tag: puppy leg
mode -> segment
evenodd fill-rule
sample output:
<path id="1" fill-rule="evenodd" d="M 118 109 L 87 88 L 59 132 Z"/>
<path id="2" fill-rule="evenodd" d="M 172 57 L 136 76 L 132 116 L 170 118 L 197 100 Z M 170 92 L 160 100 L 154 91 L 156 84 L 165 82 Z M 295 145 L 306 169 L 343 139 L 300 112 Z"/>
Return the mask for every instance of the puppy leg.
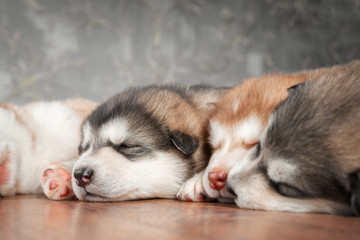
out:
<path id="1" fill-rule="evenodd" d="M 0 136 L 0 196 L 5 196 L 14 195 L 16 191 L 15 184 L 16 184 L 18 163 L 20 159 L 20 155 L 17 148 L 16 144 L 10 140 L 5 139 Z"/>
<path id="2" fill-rule="evenodd" d="M 186 201 L 213 201 L 213 199 L 211 199 L 207 196 L 203 186 L 202 180 L 204 172 L 205 171 L 201 171 L 193 176 L 193 177 L 187 180 L 181 187 L 178 193 L 177 192 L 177 197 L 179 200 Z"/>
<path id="3" fill-rule="evenodd" d="M 56 200 L 72 199 L 75 195 L 72 189 L 71 180 L 71 171 L 73 164 L 73 162 L 67 166 L 64 163 L 52 162 L 48 168 L 44 170 L 41 179 L 41 183 L 43 190 L 45 194 L 49 199 Z"/>
<path id="4" fill-rule="evenodd" d="M 351 207 L 353 211 L 356 216 L 360 216 L 360 171 L 356 171 L 358 172 L 355 172 L 350 175 L 351 189 Z"/>

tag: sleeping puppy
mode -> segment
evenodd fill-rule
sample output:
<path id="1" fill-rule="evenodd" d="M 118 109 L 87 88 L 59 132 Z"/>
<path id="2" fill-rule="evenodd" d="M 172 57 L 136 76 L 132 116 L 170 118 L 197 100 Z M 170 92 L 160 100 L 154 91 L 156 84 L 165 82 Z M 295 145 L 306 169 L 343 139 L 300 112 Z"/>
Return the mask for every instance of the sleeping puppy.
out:
<path id="1" fill-rule="evenodd" d="M 67 101 L 41 102 L 37 102 L 21 106 L 16 105 L 0 104 L 0 197 L 8 196 L 16 194 L 24 194 L 44 192 L 50 199 L 60 199 L 71 198 L 73 195 L 70 183 L 71 175 L 62 169 L 71 169 L 78 156 L 77 150 L 77 146 L 80 141 L 80 131 L 81 123 L 85 118 L 98 104 L 87 100 L 77 99 L 72 99 Z"/>
<path id="2" fill-rule="evenodd" d="M 265 127 L 271 113 L 278 104 L 288 96 L 287 88 L 292 86 L 326 74 L 330 71 L 338 71 L 342 66 L 334 66 L 336 67 L 319 69 L 292 74 L 283 74 L 279 73 L 266 75 L 262 77 L 247 79 L 242 84 L 231 89 L 217 102 L 209 120 L 209 140 L 212 150 L 212 156 L 206 169 L 186 182 L 179 193 L 179 198 L 183 200 L 203 201 L 202 195 L 205 193 L 210 197 L 207 199 L 217 199 L 222 202 L 233 202 L 233 197 L 226 191 L 225 184 L 228 172 L 235 163 L 243 158 L 247 152 L 254 148 L 258 142 L 259 138 Z"/>
<path id="3" fill-rule="evenodd" d="M 150 198 L 174 198 L 184 181 L 205 167 L 209 158 L 209 147 L 205 140 L 207 136 L 206 126 L 209 113 L 213 105 L 224 93 L 227 89 L 202 86 L 183 87 L 175 85 L 165 85 L 129 89 L 111 98 L 100 106 L 87 118 L 82 127 L 82 139 L 79 148 L 80 157 L 73 168 L 72 177 L 72 184 L 75 194 L 80 200 L 91 201 L 117 201 Z"/>
<path id="4" fill-rule="evenodd" d="M 236 195 L 236 203 L 240 208 L 271 210 L 299 212 L 317 212 L 335 214 L 352 214 L 360 215 L 360 95 L 360 61 L 354 61 L 337 71 L 333 71 L 312 81 L 297 86 L 290 89 L 291 94 L 285 101 L 280 104 L 272 114 L 265 130 L 255 148 L 246 154 L 230 171 L 226 183 L 228 190 Z"/>

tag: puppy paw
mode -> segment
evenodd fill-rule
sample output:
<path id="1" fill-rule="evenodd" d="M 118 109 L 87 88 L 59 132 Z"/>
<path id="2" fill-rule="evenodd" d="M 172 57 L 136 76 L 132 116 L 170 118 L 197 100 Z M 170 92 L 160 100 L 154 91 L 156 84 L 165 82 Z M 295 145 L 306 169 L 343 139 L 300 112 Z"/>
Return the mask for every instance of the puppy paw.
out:
<path id="1" fill-rule="evenodd" d="M 46 169 L 44 171 L 41 178 L 41 184 L 44 192 L 46 196 L 50 199 L 55 200 L 59 200 L 70 199 L 74 197 L 74 193 L 72 189 L 71 182 L 71 173 L 68 172 L 63 164 L 56 162 L 50 164 L 50 166 Z"/>
<path id="2" fill-rule="evenodd" d="M 207 201 L 211 201 L 214 199 L 210 199 L 206 194 L 203 186 L 202 181 L 203 172 L 201 172 L 196 174 L 191 178 L 184 183 L 177 194 L 177 198 L 180 200 L 185 201 L 202 201 L 200 202 Z"/>

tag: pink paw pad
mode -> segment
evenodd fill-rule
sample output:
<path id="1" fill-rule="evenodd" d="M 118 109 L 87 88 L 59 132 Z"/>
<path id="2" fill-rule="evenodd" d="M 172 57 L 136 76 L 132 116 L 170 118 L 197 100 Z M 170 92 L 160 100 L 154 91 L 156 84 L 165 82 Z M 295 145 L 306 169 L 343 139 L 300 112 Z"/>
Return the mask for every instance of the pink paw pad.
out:
<path id="1" fill-rule="evenodd" d="M 189 195 L 187 194 L 186 193 L 185 197 L 187 201 L 193 202 L 193 201 Z"/>
<path id="2" fill-rule="evenodd" d="M 56 162 L 51 164 L 43 173 L 41 181 L 44 192 L 47 197 L 53 200 L 58 200 L 69 199 L 74 196 L 71 185 L 71 174 L 62 167 L 65 167 L 61 164 Z"/>

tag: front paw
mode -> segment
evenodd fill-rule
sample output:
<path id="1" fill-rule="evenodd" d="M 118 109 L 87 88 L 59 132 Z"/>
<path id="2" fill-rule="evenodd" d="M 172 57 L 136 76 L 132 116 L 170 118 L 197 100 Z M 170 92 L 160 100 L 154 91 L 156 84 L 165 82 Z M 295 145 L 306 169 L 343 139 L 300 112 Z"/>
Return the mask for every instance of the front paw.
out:
<path id="1" fill-rule="evenodd" d="M 49 199 L 56 200 L 72 199 L 75 195 L 72 189 L 71 180 L 71 173 L 68 172 L 63 164 L 56 162 L 50 164 L 50 166 L 46 169 L 45 169 L 41 178 L 41 183 L 43 190 L 45 194 Z"/>
<path id="2" fill-rule="evenodd" d="M 213 199 L 210 199 L 206 194 L 202 183 L 202 179 L 203 171 L 201 172 L 196 174 L 191 178 L 186 181 L 181 187 L 178 193 L 177 192 L 177 197 L 179 200 L 186 201 L 201 201 L 199 202 L 208 201 L 213 201 Z"/>

